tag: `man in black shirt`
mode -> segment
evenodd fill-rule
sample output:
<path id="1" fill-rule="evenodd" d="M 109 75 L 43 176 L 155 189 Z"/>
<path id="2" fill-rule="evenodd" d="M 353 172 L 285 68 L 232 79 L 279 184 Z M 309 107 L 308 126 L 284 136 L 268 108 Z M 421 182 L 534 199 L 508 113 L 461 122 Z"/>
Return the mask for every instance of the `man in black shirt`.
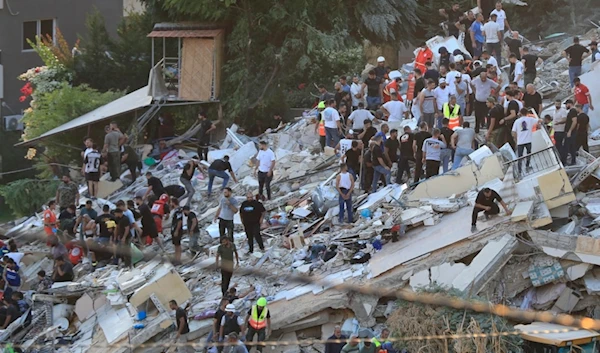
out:
<path id="1" fill-rule="evenodd" d="M 460 5 L 456 3 L 449 9 L 439 9 L 439 13 L 447 19 L 448 33 L 458 38 L 459 35 L 460 21 L 463 16 L 463 11 L 460 10 Z"/>
<path id="2" fill-rule="evenodd" d="M 202 172 L 200 165 L 196 160 L 190 159 L 186 164 L 183 169 L 182 173 L 179 180 L 184 186 L 186 190 L 186 193 L 180 197 L 179 196 L 179 201 L 183 201 L 184 199 L 188 198 L 188 203 L 192 203 L 191 202 L 195 193 L 194 187 L 191 181 L 194 175 L 195 170 L 197 169 Z"/>
<path id="3" fill-rule="evenodd" d="M 190 332 L 187 315 L 186 309 L 180 308 L 175 300 L 169 301 L 169 306 L 171 310 L 175 311 L 177 330 L 176 342 L 181 345 L 177 350 L 179 352 L 183 352 L 190 353 L 195 351 L 193 347 L 184 345 L 188 344 L 188 333 Z"/>
<path id="4" fill-rule="evenodd" d="M 464 45 L 472 58 L 474 56 L 473 45 L 469 30 L 474 22 L 475 22 L 475 17 L 473 12 L 468 10 L 467 15 L 467 16 L 463 18 L 460 22 L 460 23 L 463 28 L 462 32 L 465 32 Z"/>
<path id="5" fill-rule="evenodd" d="M 477 0 L 477 7 L 479 8 L 481 15 L 482 13 L 485 20 L 486 20 L 490 17 L 490 13 L 494 10 L 495 6 L 496 0 Z"/>
<path id="6" fill-rule="evenodd" d="M 583 106 L 580 104 L 576 104 L 575 107 L 578 113 L 577 119 L 576 134 L 576 152 L 582 147 L 584 151 L 589 152 L 588 139 L 588 135 L 590 118 L 587 114 L 583 112 Z"/>
<path id="7" fill-rule="evenodd" d="M 520 107 L 518 102 L 515 97 L 520 91 L 506 90 L 506 98 L 509 102 L 506 111 L 504 119 L 503 124 L 505 128 L 505 136 L 510 145 L 515 149 L 516 143 L 512 136 L 512 130 L 514 123 L 519 116 Z"/>
<path id="8" fill-rule="evenodd" d="M 142 197 L 136 197 L 135 201 L 141 216 L 141 220 L 143 235 L 146 240 L 146 245 L 151 245 L 155 239 L 157 241 L 162 250 L 165 250 L 162 241 L 158 235 L 158 228 L 154 219 L 154 215 L 149 205 L 143 202 Z"/>
<path id="9" fill-rule="evenodd" d="M 348 172 L 353 176 L 354 180 L 357 180 L 357 173 L 360 169 L 361 149 L 359 149 L 359 141 L 354 140 L 351 145 L 351 149 L 347 150 L 343 158 L 342 162 L 348 166 Z"/>
<path id="10" fill-rule="evenodd" d="M 358 138 L 362 140 L 364 146 L 369 146 L 369 142 L 373 136 L 377 133 L 377 129 L 372 126 L 372 122 L 369 118 L 364 121 L 364 127 L 363 132 L 358 135 Z"/>
<path id="11" fill-rule="evenodd" d="M 175 248 L 174 261 L 175 263 L 180 264 L 181 262 L 181 242 L 183 234 L 183 210 L 179 207 L 179 203 L 178 199 L 172 198 L 170 201 L 170 207 L 175 210 L 172 217 L 171 230 L 172 242 Z"/>
<path id="12" fill-rule="evenodd" d="M 189 205 L 187 205 L 182 208 L 183 213 L 187 218 L 187 229 L 189 237 L 189 246 L 190 252 L 194 255 L 200 250 L 198 244 L 199 233 L 199 229 L 197 215 L 193 212 L 191 210 Z"/>
<path id="13" fill-rule="evenodd" d="M 410 170 L 409 161 L 412 160 L 414 161 L 414 156 L 413 145 L 414 137 L 409 126 L 405 126 L 403 133 L 399 138 L 400 144 L 400 157 L 398 165 L 398 169 L 395 184 L 402 184 L 402 178 L 405 171 L 407 175 L 407 180 L 410 179 Z"/>
<path id="14" fill-rule="evenodd" d="M 503 106 L 497 103 L 495 97 L 489 97 L 486 104 L 489 109 L 488 117 L 489 121 L 489 128 L 486 134 L 486 140 L 492 142 L 495 146 L 499 148 L 503 146 L 506 141 L 506 133 L 504 127 L 504 110 Z"/>
<path id="15" fill-rule="evenodd" d="M 568 59 L 569 63 L 569 75 L 571 87 L 574 87 L 574 79 L 581 75 L 582 67 L 582 62 L 585 57 L 589 54 L 589 50 L 585 47 L 579 44 L 579 38 L 574 36 L 573 40 L 574 44 L 567 48 L 561 54 Z"/>
<path id="16" fill-rule="evenodd" d="M 166 192 L 160 179 L 157 178 L 153 176 L 151 172 L 147 172 L 146 177 L 148 181 L 148 187 L 144 195 L 143 199 L 146 200 L 151 191 L 157 199 L 163 194 L 167 193 Z"/>
<path id="17" fill-rule="evenodd" d="M 5 311 L 4 316 L 0 314 L 0 318 L 4 319 L 0 322 L 0 329 L 4 330 L 5 329 L 12 323 L 18 319 L 21 315 L 18 307 L 16 303 L 10 302 L 9 302 L 5 309 Z M 9 291 L 4 292 L 8 294 Z M 5 299 L 6 302 L 9 299 Z"/>
<path id="18" fill-rule="evenodd" d="M 528 84 L 526 87 L 526 91 L 523 98 L 524 106 L 526 108 L 531 108 L 535 110 L 538 116 L 541 114 L 543 101 L 542 102 L 542 97 L 540 93 L 536 91 L 534 84 Z"/>
<path id="19" fill-rule="evenodd" d="M 374 171 L 374 175 L 373 180 L 371 187 L 371 192 L 377 192 L 377 184 L 382 174 L 385 178 L 385 187 L 391 182 L 391 169 L 387 166 L 385 162 L 385 158 L 383 152 L 381 148 L 382 143 L 382 136 L 378 135 L 373 138 L 374 143 L 375 141 L 374 147 L 371 151 L 372 155 L 372 162 Z"/>
<path id="20" fill-rule="evenodd" d="M 567 138 L 565 143 L 567 151 L 571 156 L 570 165 L 575 165 L 576 161 L 577 151 L 576 136 L 577 118 L 579 114 L 574 106 L 574 101 L 570 99 L 565 102 L 566 108 L 568 111 L 567 119 L 565 129 L 567 133 Z"/>
<path id="21" fill-rule="evenodd" d="M 255 239 L 261 251 L 264 251 L 264 247 L 260 231 L 260 228 L 266 211 L 262 203 L 256 200 L 252 192 L 247 192 L 245 201 L 243 201 L 240 207 L 240 216 L 247 236 L 250 254 L 254 252 L 254 241 Z"/>
<path id="22" fill-rule="evenodd" d="M 271 123 L 270 132 L 273 133 L 277 132 L 287 126 L 288 121 L 279 113 L 275 113 L 273 116 L 273 119 Z"/>
<path id="23" fill-rule="evenodd" d="M 130 229 L 131 225 L 128 217 L 124 216 L 123 209 L 117 208 L 114 213 L 117 224 L 116 244 L 115 249 L 115 260 L 122 259 L 125 266 L 132 267 L 131 258 L 131 234 Z"/>
<path id="24" fill-rule="evenodd" d="M 528 47 L 523 47 L 523 54 L 522 61 L 525 67 L 524 77 L 524 81 L 525 85 L 534 83 L 535 79 L 537 75 L 537 71 L 536 66 L 538 62 L 541 62 L 541 59 L 537 56 L 533 54 L 530 54 Z"/>
<path id="25" fill-rule="evenodd" d="M 57 258 L 55 262 L 54 272 L 53 273 L 52 280 L 55 282 L 68 282 L 74 280 L 74 275 L 73 266 L 70 261 L 68 261 L 62 256 Z"/>
<path id="26" fill-rule="evenodd" d="M 384 151 L 388 156 L 392 164 L 398 162 L 398 151 L 400 144 L 399 140 L 398 139 L 398 133 L 397 129 L 393 129 L 391 130 L 390 131 L 390 137 L 385 141 L 384 146 Z"/>
<path id="27" fill-rule="evenodd" d="M 201 160 L 208 160 L 208 148 L 210 144 L 210 133 L 217 128 L 210 120 L 208 120 L 205 112 L 201 111 L 198 115 L 198 117 L 200 128 L 198 132 L 198 147 L 197 152 Z"/>
<path id="28" fill-rule="evenodd" d="M 440 74 L 438 71 L 433 68 L 433 63 L 429 61 L 425 63 L 426 68 L 426 72 L 425 72 L 423 77 L 425 81 L 432 80 L 435 82 L 436 86 L 438 85 Z"/>
<path id="29" fill-rule="evenodd" d="M 517 60 L 521 60 L 521 52 L 522 42 L 517 31 L 513 31 L 512 34 L 512 38 L 506 38 L 505 42 L 506 42 L 509 48 L 510 53 L 515 55 L 517 59 Z"/>
<path id="30" fill-rule="evenodd" d="M 442 118 L 442 127 L 440 130 L 441 134 L 444 138 L 444 141 L 446 145 L 446 148 L 442 148 L 441 153 L 441 158 L 443 173 L 446 173 L 449 169 L 449 164 L 451 157 L 452 159 L 453 151 L 451 144 L 451 138 L 455 131 L 449 128 L 449 118 Z"/>
<path id="31" fill-rule="evenodd" d="M 130 145 L 121 146 L 121 163 L 126 164 L 130 172 L 132 179 L 132 183 L 136 181 L 137 177 L 137 169 L 139 168 L 141 172 L 141 165 L 137 154 L 134 150 Z"/>
<path id="32" fill-rule="evenodd" d="M 58 218 L 60 226 L 60 230 L 65 231 L 70 235 L 73 236 L 75 235 L 74 228 L 76 221 L 76 205 L 70 205 L 64 210 L 60 214 Z"/>
<path id="33" fill-rule="evenodd" d="M 95 221 L 99 226 L 99 242 L 103 242 L 106 246 L 109 243 L 112 232 L 109 231 L 107 227 L 107 221 L 115 221 L 115 219 L 110 213 L 110 207 L 106 203 L 103 207 L 103 213 L 98 216 Z"/>
<path id="34" fill-rule="evenodd" d="M 425 87 L 425 79 L 424 79 L 422 71 L 420 69 L 416 68 L 415 70 L 414 68 L 414 74 L 415 80 L 414 93 L 415 99 L 419 94 Z"/>
<path id="35" fill-rule="evenodd" d="M 499 207 L 495 201 L 497 200 L 501 204 L 505 211 L 507 215 L 511 215 L 511 211 L 509 210 L 507 205 L 498 194 L 497 192 L 489 188 L 485 188 L 479 192 L 475 201 L 475 205 L 472 213 L 471 232 L 476 232 L 477 230 L 476 225 L 478 214 L 483 211 L 488 220 L 490 216 L 499 214 L 500 210 Z"/>
<path id="36" fill-rule="evenodd" d="M 235 175 L 229 162 L 229 156 L 225 155 L 222 159 L 217 159 L 210 164 L 208 171 L 209 177 L 208 186 L 208 190 L 207 192 L 209 197 L 211 196 L 213 183 L 214 180 L 217 176 L 223 179 L 222 186 L 221 190 L 228 186 L 227 185 L 230 177 L 226 172 L 228 170 L 235 183 L 237 183 L 237 179 Z"/>
<path id="37" fill-rule="evenodd" d="M 372 110 L 376 110 L 382 102 L 382 98 L 381 81 L 376 75 L 375 70 L 370 70 L 367 78 L 364 82 L 362 86 L 362 91 L 367 87 L 367 99 L 366 97 L 367 105 L 367 109 Z"/>
<path id="38" fill-rule="evenodd" d="M 413 151 L 416 164 L 415 169 L 414 183 L 418 183 L 421 178 L 423 170 L 423 165 L 422 160 L 423 154 L 422 147 L 425 140 L 432 137 L 431 133 L 427 132 L 429 128 L 426 122 L 421 122 L 419 125 L 419 131 L 414 135 L 413 146 Z"/>

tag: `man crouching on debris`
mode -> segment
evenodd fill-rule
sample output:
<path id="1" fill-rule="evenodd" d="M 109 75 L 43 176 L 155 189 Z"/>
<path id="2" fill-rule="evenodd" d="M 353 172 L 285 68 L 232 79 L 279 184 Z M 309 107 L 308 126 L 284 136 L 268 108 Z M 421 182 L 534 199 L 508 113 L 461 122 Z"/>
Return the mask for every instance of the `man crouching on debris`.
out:
<path id="1" fill-rule="evenodd" d="M 473 232 L 477 231 L 476 225 L 478 214 L 483 211 L 487 220 L 493 215 L 496 215 L 500 213 L 499 205 L 495 201 L 499 201 L 508 216 L 512 212 L 509 210 L 507 205 L 502 199 L 497 192 L 489 188 L 485 188 L 479 192 L 475 201 L 475 204 L 472 215 L 472 220 L 471 231 Z"/>

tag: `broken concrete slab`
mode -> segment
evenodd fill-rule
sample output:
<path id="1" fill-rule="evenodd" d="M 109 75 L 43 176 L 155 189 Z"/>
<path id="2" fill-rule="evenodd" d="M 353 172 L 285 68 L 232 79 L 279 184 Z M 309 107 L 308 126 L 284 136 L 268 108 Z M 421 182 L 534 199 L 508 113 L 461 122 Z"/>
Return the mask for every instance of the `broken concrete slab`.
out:
<path id="1" fill-rule="evenodd" d="M 163 264 L 154 270 L 154 275 L 148 279 L 146 284 L 134 292 L 129 301 L 136 308 L 142 305 L 149 299 L 152 294 L 155 294 L 158 299 L 163 306 L 168 307 L 169 300 L 175 300 L 179 303 L 184 303 L 192 297 L 192 294 L 179 274 L 170 264 Z"/>
<path id="2" fill-rule="evenodd" d="M 513 222 L 517 222 L 527 220 L 532 212 L 534 208 L 534 202 L 532 201 L 525 201 L 523 202 L 519 202 L 515 207 L 512 212 L 511 217 L 511 221 Z"/>
<path id="3" fill-rule="evenodd" d="M 577 264 L 569 267 L 565 269 L 567 276 L 567 278 L 571 281 L 577 280 L 578 279 L 584 277 L 587 272 L 592 266 L 592 265 L 585 263 L 581 263 L 583 264 Z"/>
<path id="4" fill-rule="evenodd" d="M 431 277 L 431 283 L 447 288 L 452 288 L 452 284 L 455 279 L 465 270 L 467 266 L 462 263 L 445 263 L 439 266 L 435 266 L 430 269 Z"/>
<path id="5" fill-rule="evenodd" d="M 412 276 L 411 275 L 409 283 L 412 289 L 415 290 L 428 287 L 431 283 L 430 277 L 430 273 L 429 269 L 427 269 L 418 272 Z"/>
<path id="6" fill-rule="evenodd" d="M 95 314 L 94 307 L 94 301 L 92 297 L 88 294 L 84 293 L 76 302 L 74 310 L 79 320 L 82 322 L 86 320 Z"/>
<path id="7" fill-rule="evenodd" d="M 582 298 L 581 294 L 579 292 L 572 289 L 568 287 L 566 287 L 561 294 L 555 303 L 551 310 L 552 312 L 559 313 L 571 313 L 577 304 Z"/>
<path id="8" fill-rule="evenodd" d="M 98 184 L 98 188 L 97 197 L 103 199 L 108 197 L 116 191 L 122 188 L 123 184 L 121 180 L 120 179 L 114 182 L 113 182 L 106 180 L 101 180 Z"/>
<path id="9" fill-rule="evenodd" d="M 499 240 L 489 242 L 475 257 L 469 265 L 452 283 L 453 287 L 462 291 L 469 291 L 474 294 L 477 294 L 485 284 L 488 281 L 492 278 L 495 273 L 501 269 L 511 257 L 518 244 L 517 240 L 513 236 L 506 234 Z"/>

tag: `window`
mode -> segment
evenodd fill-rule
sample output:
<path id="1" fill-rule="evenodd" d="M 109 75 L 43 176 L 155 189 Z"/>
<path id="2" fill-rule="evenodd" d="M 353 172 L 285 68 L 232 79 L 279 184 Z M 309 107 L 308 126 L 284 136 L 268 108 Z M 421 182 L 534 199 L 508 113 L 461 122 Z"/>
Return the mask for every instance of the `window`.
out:
<path id="1" fill-rule="evenodd" d="M 40 36 L 46 38 L 49 36 L 54 41 L 55 29 L 55 22 L 52 18 L 48 20 L 44 20 L 30 21 L 23 22 L 23 36 L 22 51 L 28 51 L 32 50 L 31 46 L 29 45 L 28 40 L 35 42 L 35 37 Z"/>

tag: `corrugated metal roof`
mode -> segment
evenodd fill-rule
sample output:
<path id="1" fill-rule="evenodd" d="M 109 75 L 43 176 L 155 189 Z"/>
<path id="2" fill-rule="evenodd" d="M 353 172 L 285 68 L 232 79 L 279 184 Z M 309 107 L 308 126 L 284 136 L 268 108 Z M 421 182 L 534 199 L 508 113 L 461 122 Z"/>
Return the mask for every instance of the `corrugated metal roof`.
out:
<path id="1" fill-rule="evenodd" d="M 148 37 L 155 38 L 213 38 L 217 36 L 223 32 L 219 29 L 208 30 L 188 29 L 182 30 L 155 30 L 148 34 Z"/>

